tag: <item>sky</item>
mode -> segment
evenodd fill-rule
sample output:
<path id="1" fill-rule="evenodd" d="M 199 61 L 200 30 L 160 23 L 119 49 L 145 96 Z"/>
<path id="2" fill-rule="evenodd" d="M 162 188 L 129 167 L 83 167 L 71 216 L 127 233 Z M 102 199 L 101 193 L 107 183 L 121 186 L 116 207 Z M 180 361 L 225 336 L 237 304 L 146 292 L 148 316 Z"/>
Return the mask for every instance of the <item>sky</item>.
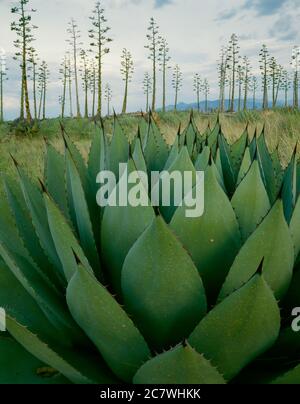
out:
<path id="1" fill-rule="evenodd" d="M 279 63 L 289 69 L 293 45 L 300 45 L 300 0 L 154 0 L 102 0 L 106 17 L 111 28 L 110 35 L 113 40 L 110 53 L 105 56 L 103 67 L 103 82 L 111 84 L 113 95 L 112 104 L 116 111 L 121 109 L 124 87 L 120 74 L 120 58 L 123 47 L 129 49 L 133 56 L 135 68 L 133 80 L 129 88 L 128 111 L 138 111 L 145 108 L 145 98 L 142 87 L 144 73 L 151 70 L 151 62 L 147 58 L 146 35 L 150 17 L 154 17 L 160 28 L 160 32 L 167 40 L 170 46 L 171 66 L 179 65 L 183 73 L 183 87 L 178 101 L 189 103 L 194 102 L 195 96 L 193 92 L 193 74 L 198 73 L 209 80 L 211 89 L 210 100 L 218 99 L 217 70 L 217 63 L 219 51 L 222 45 L 226 45 L 232 33 L 236 33 L 240 39 L 241 55 L 250 57 L 254 74 L 259 75 L 259 51 L 263 42 L 267 45 L 271 54 L 277 58 Z M 89 49 L 88 30 L 92 27 L 89 17 L 94 6 L 94 0 L 30 0 L 30 6 L 38 10 L 33 16 L 33 23 L 39 27 L 35 33 L 36 37 L 35 46 L 42 60 L 46 60 L 51 71 L 47 104 L 47 116 L 57 116 L 59 112 L 58 98 L 62 91 L 58 72 L 60 63 L 68 46 L 66 28 L 71 17 L 75 19 L 82 33 L 83 48 Z M 15 34 L 10 31 L 10 24 L 13 19 L 10 10 L 15 3 L 9 0 L 0 0 L 0 48 L 7 54 L 8 80 L 5 84 L 5 92 L 4 105 L 6 118 L 11 119 L 17 116 L 19 105 L 19 82 L 20 70 L 17 62 L 13 60 Z M 171 86 L 172 72 L 170 69 L 168 80 L 167 104 L 174 104 L 174 92 Z M 161 104 L 161 75 L 158 74 L 158 104 Z"/>

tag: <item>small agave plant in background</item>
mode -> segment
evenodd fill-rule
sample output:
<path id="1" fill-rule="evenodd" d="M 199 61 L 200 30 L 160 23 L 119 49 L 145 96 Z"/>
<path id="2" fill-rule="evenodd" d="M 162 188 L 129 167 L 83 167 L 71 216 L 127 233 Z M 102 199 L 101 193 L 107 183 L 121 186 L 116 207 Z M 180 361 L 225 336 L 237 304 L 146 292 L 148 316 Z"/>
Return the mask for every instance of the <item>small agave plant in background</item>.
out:
<path id="1" fill-rule="evenodd" d="M 277 150 L 270 154 L 263 133 L 250 139 L 247 129 L 236 143 L 229 146 L 218 121 L 215 127 L 200 135 L 192 119 L 184 132 L 178 134 L 173 146 L 169 148 L 154 121 L 141 121 L 138 136 L 129 143 L 116 118 L 111 140 L 98 128 L 93 139 L 87 165 L 67 134 L 63 133 L 65 148 L 64 156 L 48 144 L 43 179 L 31 180 L 15 160 L 19 183 L 4 178 L 7 197 L 0 205 L 0 306 L 6 310 L 7 333 L 0 334 L 0 383 L 121 383 L 150 384 L 300 383 L 300 334 L 292 331 L 292 310 L 300 304 L 300 267 L 298 259 L 300 248 L 300 167 L 294 152 L 288 167 L 282 169 Z M 198 218 L 187 218 L 183 207 L 164 207 L 154 210 L 151 206 L 98 208 L 96 201 L 97 186 L 95 178 L 100 170 L 107 169 L 118 175 L 119 163 L 128 163 L 128 170 L 159 171 L 205 171 L 205 214 Z"/>

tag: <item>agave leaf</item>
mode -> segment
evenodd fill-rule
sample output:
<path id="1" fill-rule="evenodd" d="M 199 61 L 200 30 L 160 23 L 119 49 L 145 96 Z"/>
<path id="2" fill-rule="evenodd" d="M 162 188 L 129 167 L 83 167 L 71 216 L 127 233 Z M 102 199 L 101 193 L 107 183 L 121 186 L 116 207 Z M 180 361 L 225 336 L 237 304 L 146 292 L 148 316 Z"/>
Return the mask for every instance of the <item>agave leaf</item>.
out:
<path id="1" fill-rule="evenodd" d="M 202 151 L 199 155 L 195 163 L 195 169 L 198 171 L 205 171 L 209 163 L 210 157 L 210 150 L 209 146 L 204 146 L 203 150 Z"/>
<path id="2" fill-rule="evenodd" d="M 270 348 L 277 339 L 280 328 L 280 313 L 274 295 L 262 277 L 256 274 L 248 283 L 228 297 L 211 311 L 198 325 L 189 338 L 189 343 L 199 352 L 203 353 L 206 358 L 211 361 L 213 365 L 217 367 L 220 373 L 224 375 L 225 380 L 229 381 L 234 377 L 249 363 Z"/>
<path id="3" fill-rule="evenodd" d="M 133 380 L 135 384 L 172 384 L 176 385 L 187 384 L 206 384 L 226 384 L 220 373 L 210 364 L 210 362 L 188 345 L 186 346 L 179 346 L 152 359 L 144 364 L 138 371 Z"/>
<path id="4" fill-rule="evenodd" d="M 214 158 L 217 148 L 217 146 L 218 136 L 221 130 L 220 124 L 219 121 L 219 117 L 213 129 L 208 133 L 206 141 L 207 141 L 207 144 L 210 148 L 213 156 Z"/>
<path id="5" fill-rule="evenodd" d="M 291 160 L 289 165 L 285 172 L 283 183 L 282 196 L 284 209 L 285 217 L 289 225 L 291 220 L 296 202 L 297 182 L 297 169 L 296 154 L 294 153 Z"/>
<path id="6" fill-rule="evenodd" d="M 102 384 L 115 382 L 114 378 L 101 359 L 85 352 L 83 355 L 80 351 L 75 352 L 62 347 L 44 339 L 33 333 L 26 327 L 9 315 L 6 318 L 6 325 L 9 332 L 29 353 L 48 365 L 57 370 L 73 383 L 80 384 Z"/>
<path id="7" fill-rule="evenodd" d="M 298 161 L 297 166 L 297 191 L 296 193 L 298 199 L 300 195 L 300 161 Z"/>
<path id="8" fill-rule="evenodd" d="M 26 205 L 21 191 L 14 184 L 7 180 L 4 181 L 5 188 L 10 209 L 14 216 L 14 222 L 10 214 L 9 209 L 4 199 L 0 205 L 0 234 L 2 232 L 2 240 L 9 246 L 19 243 L 14 240 L 21 238 L 22 243 L 30 256 L 37 265 L 38 268 L 42 268 L 42 272 L 40 269 L 39 271 L 50 286 L 55 288 L 57 292 L 62 292 L 62 285 L 57 276 L 56 275 L 56 271 L 41 247 L 40 243 L 27 210 L 23 209 Z M 8 228 L 10 228 L 12 233 L 12 239 L 7 239 Z M 17 229 L 12 229 L 15 225 Z"/>
<path id="9" fill-rule="evenodd" d="M 99 257 L 96 246 L 95 238 L 93 232 L 92 225 L 85 197 L 84 192 L 78 172 L 69 152 L 67 150 L 66 157 L 66 169 L 68 181 L 70 185 L 70 190 L 69 195 L 72 200 L 72 205 L 74 208 L 74 215 L 75 217 L 81 246 L 94 271 L 99 277 L 101 273 Z"/>
<path id="10" fill-rule="evenodd" d="M 218 147 L 216 155 L 215 164 L 218 170 L 219 174 L 222 179 L 223 183 L 224 181 L 223 170 L 222 165 L 220 153 L 220 149 Z"/>
<path id="11" fill-rule="evenodd" d="M 76 271 L 76 260 L 74 256 L 74 251 L 86 268 L 92 272 L 90 265 L 80 245 L 68 223 L 59 209 L 46 193 L 44 193 L 44 201 L 52 237 L 63 267 L 65 277 L 68 283 Z"/>
<path id="12" fill-rule="evenodd" d="M 295 250 L 295 259 L 297 258 L 300 252 L 300 197 L 299 197 L 294 210 L 290 224 L 290 229 L 294 244 Z"/>
<path id="13" fill-rule="evenodd" d="M 149 203 L 148 206 L 138 206 L 134 207 L 129 204 L 126 206 L 107 206 L 105 209 L 101 229 L 101 255 L 103 264 L 107 269 L 107 273 L 113 286 L 115 292 L 121 295 L 121 273 L 124 261 L 128 252 L 138 238 L 150 224 L 155 216 L 152 208 Z M 128 174 L 137 169 L 131 159 L 128 165 Z M 129 183 L 128 192 L 129 194 L 135 185 Z M 146 189 L 142 187 L 145 197 L 148 202 L 148 196 Z M 117 197 L 119 194 L 119 184 L 117 187 Z"/>
<path id="14" fill-rule="evenodd" d="M 136 168 L 136 170 L 141 171 L 145 173 L 147 173 L 147 168 L 143 152 L 142 147 L 142 140 L 139 138 L 138 137 L 135 144 L 134 151 L 132 157 L 133 160 Z"/>
<path id="15" fill-rule="evenodd" d="M 151 225 L 136 242 L 126 257 L 122 272 L 122 288 L 125 306 L 142 332 L 146 339 L 158 349 L 177 343 L 189 334 L 206 312 L 206 302 L 205 293 L 201 279 L 192 260 L 161 217 L 156 217 Z"/>
<path id="16" fill-rule="evenodd" d="M 43 363 L 33 356 L 28 353 L 23 347 L 11 338 L 0 336 L 0 384 L 66 384 L 69 382 L 54 369 L 48 368 Z M 47 369 L 49 373 L 48 377 L 43 376 L 43 369 L 46 373 Z"/>
<path id="17" fill-rule="evenodd" d="M 300 384 L 300 365 L 298 365 L 296 366 L 280 376 L 273 380 L 271 384 L 283 384 L 285 385 Z"/>
<path id="18" fill-rule="evenodd" d="M 270 202 L 261 177 L 259 167 L 257 160 L 254 160 L 249 171 L 236 190 L 231 202 L 240 225 L 241 234 L 244 240 L 246 240 L 266 215 L 271 208 Z"/>
<path id="19" fill-rule="evenodd" d="M 141 144 L 144 145 L 145 138 L 146 138 L 148 130 L 148 126 L 149 126 L 147 121 L 143 115 L 139 121 L 138 129 L 140 134 L 141 140 Z"/>
<path id="20" fill-rule="evenodd" d="M 56 250 L 51 234 L 48 223 L 47 214 L 45 207 L 41 190 L 33 183 L 31 181 L 20 167 L 18 168 L 19 177 L 25 201 L 32 220 L 33 225 L 40 242 L 41 246 L 48 257 L 53 266 L 56 270 L 56 275 L 64 285 L 63 273 L 63 269 Z"/>
<path id="21" fill-rule="evenodd" d="M 119 178 L 119 163 L 127 163 L 129 156 L 129 143 L 127 137 L 126 137 L 122 128 L 118 120 L 115 115 L 114 120 L 113 136 L 111 142 L 108 147 L 108 169 L 113 172 L 118 180 Z"/>
<path id="22" fill-rule="evenodd" d="M 207 293 L 213 301 L 216 297 L 220 288 L 224 281 L 236 255 L 240 248 L 241 238 L 237 221 L 232 207 L 228 198 L 217 181 L 215 171 L 210 165 L 205 172 L 205 211 L 202 217 L 190 219 L 185 217 L 185 207 L 179 207 L 176 211 L 170 225 L 172 229 L 181 241 L 183 245 L 191 255 L 196 265 L 204 283 Z"/>
<path id="23" fill-rule="evenodd" d="M 67 290 L 67 300 L 69 308 L 76 321 L 94 343 L 101 353 L 108 365 L 118 377 L 125 381 L 129 382 L 143 362 L 150 356 L 150 352 L 144 339 L 128 316 L 105 288 L 89 273 L 80 264 L 77 271 L 69 283 Z"/>
<path id="24" fill-rule="evenodd" d="M 168 170 L 170 166 L 174 163 L 177 158 L 179 154 L 179 135 L 177 135 L 175 139 L 174 143 L 169 154 L 169 156 L 165 165 L 164 170 Z"/>
<path id="25" fill-rule="evenodd" d="M 240 169 L 241 165 L 244 155 L 247 144 L 248 136 L 248 130 L 246 129 L 238 140 L 230 146 L 230 151 L 231 163 L 233 170 L 235 178 L 235 180 L 237 179 Z"/>
<path id="26" fill-rule="evenodd" d="M 271 155 L 271 158 L 274 171 L 275 179 L 276 194 L 278 194 L 282 186 L 284 176 L 285 172 L 283 169 L 280 159 L 278 151 L 278 146 Z"/>
<path id="27" fill-rule="evenodd" d="M 92 223 L 96 244 L 99 245 L 100 241 L 100 230 L 101 216 L 102 212 L 95 202 L 99 186 L 96 182 L 97 177 L 100 171 L 105 170 L 106 166 L 106 145 L 103 127 L 99 130 L 97 126 L 97 130 L 91 144 L 89 155 L 88 164 L 88 174 L 90 187 L 90 191 L 94 201 L 92 212 L 90 208 L 90 216 Z"/>
<path id="28" fill-rule="evenodd" d="M 28 256 L 27 258 L 25 252 L 20 251 L 20 254 L 12 252 L 9 247 L 0 242 L 0 253 L 7 266 L 24 288 L 36 302 L 50 322 L 58 329 L 65 333 L 67 337 L 77 339 L 76 331 L 78 332 L 76 325 L 66 309 L 65 302 L 60 296 L 56 295 L 55 291 L 47 285 L 47 284 L 39 274 L 34 264 Z"/>
<path id="29" fill-rule="evenodd" d="M 251 158 L 251 160 L 253 160 L 256 154 L 257 148 L 257 130 L 256 128 L 254 136 L 251 141 L 248 138 L 248 145 Z"/>
<path id="30" fill-rule="evenodd" d="M 149 124 L 149 126 L 147 137 L 145 140 L 144 150 L 145 160 L 147 164 L 148 170 L 148 174 L 154 171 L 162 171 L 165 166 L 166 162 L 168 158 L 168 148 L 166 143 L 157 126 L 152 118 Z"/>
<path id="31" fill-rule="evenodd" d="M 91 144 L 88 161 L 88 173 L 90 182 L 94 187 L 94 193 L 96 199 L 96 194 L 98 190 L 96 183 L 96 178 L 100 171 L 104 170 L 106 165 L 105 158 L 106 147 L 104 131 L 102 127 L 100 128 L 96 127 L 96 132 Z"/>
<path id="32" fill-rule="evenodd" d="M 65 145 L 65 149 L 68 150 L 72 157 L 80 176 L 82 183 L 84 184 L 85 192 L 88 192 L 87 187 L 88 189 L 88 174 L 84 159 L 83 158 L 80 152 L 76 146 L 73 142 L 65 132 L 63 132 L 63 138 Z"/>
<path id="33" fill-rule="evenodd" d="M 252 161 L 249 147 L 247 147 L 245 151 L 244 155 L 240 168 L 237 179 L 237 186 L 239 185 L 244 178 L 245 176 L 248 172 L 251 166 Z"/>
<path id="34" fill-rule="evenodd" d="M 27 326 L 39 333 L 41 333 L 54 341 L 58 341 L 67 346 L 71 346 L 72 342 L 66 333 L 64 333 L 62 329 L 55 328 L 49 321 L 33 297 L 29 294 L 18 280 L 5 264 L 0 260 L 0 307 L 6 310 L 6 313 L 23 322 Z M 13 289 L 14 293 L 10 293 Z"/>
<path id="35" fill-rule="evenodd" d="M 220 134 L 218 140 L 219 138 L 220 159 L 221 159 L 223 175 L 226 188 L 230 196 L 234 193 L 235 189 L 235 184 L 236 182 L 234 168 L 231 161 L 230 153 L 230 149 L 228 144 L 225 138 L 222 134 Z"/>
<path id="36" fill-rule="evenodd" d="M 197 131 L 196 131 L 192 121 L 192 116 L 191 116 L 189 124 L 185 131 L 185 141 L 189 156 L 192 156 L 193 149 L 195 141 L 197 137 Z"/>
<path id="37" fill-rule="evenodd" d="M 69 211 L 66 192 L 65 173 L 65 167 L 64 158 L 51 144 L 47 144 L 47 149 L 45 161 L 44 177 L 46 186 L 49 193 L 55 202 L 59 207 L 64 214 L 64 215 L 68 219 L 70 214 Z"/>
<path id="38" fill-rule="evenodd" d="M 294 261 L 294 252 L 293 245 L 289 229 L 283 215 L 282 201 L 278 200 L 267 216 L 242 247 L 233 264 L 226 280 L 222 288 L 219 298 L 221 299 L 228 295 L 240 287 L 252 277 L 255 273 L 259 264 L 263 261 L 262 271 L 264 278 L 275 294 L 278 299 L 283 297 L 288 290 L 292 277 Z"/>
<path id="39" fill-rule="evenodd" d="M 196 184 L 196 180 L 197 174 L 195 170 L 194 166 L 190 158 L 188 150 L 186 146 L 184 146 L 179 153 L 177 158 L 167 171 L 162 174 L 159 181 L 160 193 L 160 210 L 162 215 L 168 224 L 171 220 L 178 206 L 175 206 L 175 186 L 174 181 L 170 180 L 172 175 L 180 175 L 180 184 L 182 185 L 181 200 L 183 201 L 185 197 L 189 194 Z M 169 206 L 163 206 L 163 196 L 166 189 L 170 192 L 170 203 L 166 204 Z M 191 188 L 186 188 L 187 182 L 182 180 L 185 174 L 183 173 L 187 173 L 191 174 Z M 169 183 L 169 186 L 165 185 Z"/>
<path id="40" fill-rule="evenodd" d="M 276 200 L 277 194 L 275 175 L 271 157 L 267 146 L 265 140 L 265 136 L 261 135 L 257 140 L 257 156 L 261 172 L 261 175 L 272 206 Z"/>

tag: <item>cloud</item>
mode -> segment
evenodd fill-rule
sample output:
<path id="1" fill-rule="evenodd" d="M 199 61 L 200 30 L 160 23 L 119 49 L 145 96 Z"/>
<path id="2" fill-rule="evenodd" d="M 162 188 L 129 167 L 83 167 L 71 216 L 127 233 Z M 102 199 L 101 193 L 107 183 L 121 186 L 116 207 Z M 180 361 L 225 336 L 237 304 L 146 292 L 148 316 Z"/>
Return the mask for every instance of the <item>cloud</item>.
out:
<path id="1" fill-rule="evenodd" d="M 155 8 L 160 8 L 166 5 L 172 4 L 173 2 L 173 0 L 155 0 Z"/>
<path id="2" fill-rule="evenodd" d="M 285 41 L 292 41 L 296 42 L 300 39 L 299 30 L 298 28 L 300 13 L 295 13 L 291 11 L 284 13 L 280 14 L 273 26 L 269 32 L 271 37 L 275 37 L 280 40 Z"/>
<path id="3" fill-rule="evenodd" d="M 216 19 L 217 20 L 221 21 L 224 20 L 229 20 L 233 18 L 237 15 L 238 11 L 238 9 L 231 8 L 233 9 L 226 10 L 220 13 Z"/>
<path id="4" fill-rule="evenodd" d="M 242 5 L 242 9 L 248 10 L 251 9 L 255 10 L 256 14 L 259 16 L 268 16 L 276 14 L 282 7 L 288 3 L 289 3 L 289 0 L 247 0 L 243 6 Z"/>
<path id="5" fill-rule="evenodd" d="M 278 13 L 283 7 L 290 4 L 294 2 L 294 0 L 246 0 L 242 6 L 233 8 L 220 12 L 217 18 L 220 21 L 225 20 L 229 20 L 235 17 L 243 11 L 253 10 L 257 16 L 271 16 Z"/>

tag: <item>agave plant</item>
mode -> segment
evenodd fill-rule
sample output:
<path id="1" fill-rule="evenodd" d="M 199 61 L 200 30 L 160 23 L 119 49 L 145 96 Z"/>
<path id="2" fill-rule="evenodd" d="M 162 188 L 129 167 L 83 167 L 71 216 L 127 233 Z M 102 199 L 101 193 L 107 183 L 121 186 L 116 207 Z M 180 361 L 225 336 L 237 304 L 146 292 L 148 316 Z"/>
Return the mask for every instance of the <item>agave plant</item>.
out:
<path id="1" fill-rule="evenodd" d="M 192 383 L 197 384 L 252 383 L 300 383 L 300 335 L 291 330 L 292 309 L 300 303 L 300 267 L 297 260 L 300 250 L 300 168 L 294 153 L 288 166 L 283 169 L 276 150 L 270 154 L 263 133 L 250 138 L 247 128 L 236 143 L 229 145 L 217 121 L 215 127 L 200 134 L 191 118 L 189 126 L 177 136 L 172 147 L 168 147 L 153 119 L 141 121 L 138 135 L 130 144 L 116 118 L 113 136 L 109 140 L 101 127 L 95 130 L 87 165 L 68 135 L 63 131 L 65 150 L 64 156 L 48 143 L 45 161 L 44 178 L 33 182 L 15 160 L 19 183 L 4 178 L 7 199 L 0 203 L 0 306 L 6 310 L 7 333 L 0 335 L 0 382 L 47 383 L 120 383 L 151 384 Z M 205 172 L 205 214 L 198 218 L 185 218 L 185 207 L 122 206 L 101 208 L 96 203 L 97 184 L 96 177 L 100 170 L 107 169 L 118 175 L 119 162 L 128 164 L 128 170 L 142 170 L 149 173 L 154 170 Z"/>

